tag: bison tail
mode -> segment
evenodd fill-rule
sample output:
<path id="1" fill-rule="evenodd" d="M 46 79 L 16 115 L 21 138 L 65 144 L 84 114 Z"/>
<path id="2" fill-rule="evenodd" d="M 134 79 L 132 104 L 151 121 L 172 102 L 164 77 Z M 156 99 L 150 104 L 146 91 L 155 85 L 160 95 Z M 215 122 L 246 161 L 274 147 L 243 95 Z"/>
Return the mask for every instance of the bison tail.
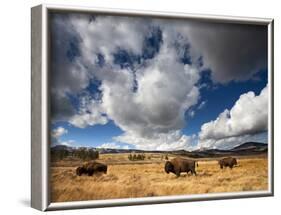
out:
<path id="1" fill-rule="evenodd" d="M 196 164 L 197 168 L 199 166 L 197 161 Z"/>

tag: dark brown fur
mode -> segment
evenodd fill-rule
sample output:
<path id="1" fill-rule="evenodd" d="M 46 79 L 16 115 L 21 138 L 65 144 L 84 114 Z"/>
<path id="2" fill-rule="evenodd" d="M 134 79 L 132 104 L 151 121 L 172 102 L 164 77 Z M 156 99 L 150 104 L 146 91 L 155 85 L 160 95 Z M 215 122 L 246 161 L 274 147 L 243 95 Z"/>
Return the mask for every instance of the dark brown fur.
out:
<path id="1" fill-rule="evenodd" d="M 227 157 L 225 158 L 224 158 L 218 161 L 218 165 L 219 164 L 221 169 L 228 167 L 231 169 L 236 165 L 237 165 L 237 161 L 236 158 L 231 157 Z"/>
<path id="2" fill-rule="evenodd" d="M 195 167 L 196 163 L 194 160 L 189 160 L 177 157 L 177 158 L 172 159 L 171 161 L 167 161 L 165 164 L 165 172 L 169 174 L 171 172 L 178 176 L 179 177 L 181 172 L 186 172 L 186 173 L 190 172 L 195 175 L 196 175 Z M 198 167 L 198 164 L 197 165 Z"/>
<path id="3" fill-rule="evenodd" d="M 107 166 L 108 165 L 97 162 L 93 161 L 95 162 L 89 162 L 84 164 L 84 165 L 77 167 L 76 172 L 77 175 L 80 176 L 84 174 L 88 174 L 86 175 L 91 176 L 94 174 L 99 173 L 107 173 Z"/>

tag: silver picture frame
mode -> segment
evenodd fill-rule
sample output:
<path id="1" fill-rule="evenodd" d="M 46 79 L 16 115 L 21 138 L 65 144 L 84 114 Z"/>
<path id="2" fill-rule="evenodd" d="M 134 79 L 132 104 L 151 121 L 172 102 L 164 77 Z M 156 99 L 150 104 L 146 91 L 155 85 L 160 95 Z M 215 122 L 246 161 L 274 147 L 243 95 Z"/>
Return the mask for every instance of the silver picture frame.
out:
<path id="1" fill-rule="evenodd" d="M 32 158 L 31 169 L 31 206 L 42 211 L 47 211 L 63 209 L 91 208 L 117 206 L 136 205 L 194 201 L 241 198 L 274 196 L 274 145 L 273 116 L 274 112 L 273 107 L 273 63 L 274 56 L 273 41 L 274 21 L 270 18 L 255 18 L 228 16 L 205 15 L 199 14 L 171 13 L 166 12 L 144 11 L 114 9 L 94 8 L 74 6 L 46 5 L 40 5 L 31 8 L 31 41 L 32 45 L 31 50 L 31 80 L 32 84 L 31 93 L 31 116 L 32 114 L 31 123 L 31 154 Z M 51 11 L 76 12 L 105 14 L 110 15 L 145 16 L 151 17 L 202 20 L 213 22 L 254 24 L 267 26 L 268 30 L 268 83 L 270 91 L 269 101 L 269 114 L 268 131 L 269 135 L 268 146 L 268 179 L 269 189 L 265 191 L 252 191 L 232 193 L 197 194 L 195 195 L 152 197 L 123 199 L 97 200 L 54 203 L 50 202 L 50 184 L 49 163 L 50 159 L 49 155 L 50 151 L 49 147 L 50 135 L 49 129 L 50 123 L 49 116 L 50 112 L 49 105 L 49 58 L 49 29 L 48 16 Z"/>

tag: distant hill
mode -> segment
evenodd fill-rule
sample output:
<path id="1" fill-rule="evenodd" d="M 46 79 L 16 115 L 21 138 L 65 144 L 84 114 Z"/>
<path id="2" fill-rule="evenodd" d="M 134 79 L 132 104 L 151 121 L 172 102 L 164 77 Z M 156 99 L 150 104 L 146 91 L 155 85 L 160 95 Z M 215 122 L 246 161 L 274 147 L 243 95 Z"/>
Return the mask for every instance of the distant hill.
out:
<path id="1" fill-rule="evenodd" d="M 266 154 L 268 150 L 268 145 L 264 143 L 252 142 L 247 142 L 228 150 L 212 149 L 197 150 L 189 152 L 182 150 L 174 153 L 180 155 L 184 155 L 195 158 L 202 158 L 215 157 L 234 156 L 246 156 L 255 155 Z"/>
<path id="2" fill-rule="evenodd" d="M 54 145 L 56 146 L 52 146 L 51 149 L 52 150 L 56 151 L 63 150 L 72 151 L 73 149 L 74 148 L 64 145 Z"/>
<path id="3" fill-rule="evenodd" d="M 263 143 L 255 142 L 247 142 L 245 143 L 233 148 L 232 150 L 262 150 L 267 149 L 267 144 Z"/>
<path id="4" fill-rule="evenodd" d="M 268 150 L 268 145 L 264 143 L 254 142 L 247 142 L 228 150 L 214 149 L 203 149 L 191 151 L 182 150 L 168 151 L 156 151 L 158 150 L 150 151 L 146 150 L 128 149 L 122 149 L 100 148 L 90 148 L 97 151 L 101 154 L 124 153 L 161 153 L 165 154 L 168 153 L 178 155 L 186 156 L 194 158 L 204 158 L 221 157 L 228 156 L 255 155 L 266 154 Z M 65 150 L 69 152 L 72 152 L 80 148 L 76 148 L 63 145 L 57 145 L 52 147 L 51 146 L 51 151 L 60 151 Z"/>

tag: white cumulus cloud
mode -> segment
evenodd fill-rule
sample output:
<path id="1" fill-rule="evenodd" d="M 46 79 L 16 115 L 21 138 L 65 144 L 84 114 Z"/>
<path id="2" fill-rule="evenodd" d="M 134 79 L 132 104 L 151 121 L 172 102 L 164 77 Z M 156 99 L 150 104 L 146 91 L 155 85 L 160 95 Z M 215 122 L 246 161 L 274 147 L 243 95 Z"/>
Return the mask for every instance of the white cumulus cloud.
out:
<path id="1" fill-rule="evenodd" d="M 62 136 L 68 133 L 68 130 L 61 126 L 60 126 L 56 128 L 51 131 L 51 145 L 53 146 L 57 145 L 61 145 L 70 146 L 74 144 L 76 142 L 73 140 L 67 140 L 63 141 L 61 140 L 61 136 Z"/>
<path id="2" fill-rule="evenodd" d="M 249 135 L 255 135 L 267 131 L 268 127 L 268 87 L 266 86 L 259 95 L 255 95 L 254 92 L 249 92 L 241 95 L 234 105 L 230 110 L 227 109 L 218 116 L 216 120 L 206 123 L 202 125 L 201 130 L 199 134 L 199 146 L 204 147 L 212 145 L 213 146 L 225 146 L 227 142 L 232 142 L 237 138 L 247 137 L 247 139 Z"/>
<path id="3" fill-rule="evenodd" d="M 140 136 L 136 133 L 128 132 L 114 138 L 114 140 L 118 141 L 119 142 L 123 142 L 134 145 L 137 149 L 154 150 L 160 150 L 164 151 L 173 150 L 180 150 L 184 149 L 186 150 L 190 150 L 190 151 L 195 149 L 198 139 L 197 135 L 188 136 L 183 134 L 178 130 L 176 131 L 172 131 L 172 132 L 156 134 L 152 137 L 146 137 Z"/>
<path id="4" fill-rule="evenodd" d="M 69 119 L 69 123 L 75 126 L 80 128 L 84 128 L 88 126 L 92 126 L 98 124 L 105 125 L 108 121 L 107 117 L 103 115 L 104 111 L 103 111 L 101 106 L 99 102 L 95 100 L 93 100 L 83 97 L 83 100 L 85 100 L 82 102 L 78 113 L 74 115 Z"/>
<path id="5" fill-rule="evenodd" d="M 97 148 L 101 148 L 116 149 L 129 149 L 129 146 L 127 145 L 121 144 L 123 145 L 119 144 L 118 144 L 114 142 L 107 142 L 109 143 L 104 143 L 98 146 Z"/>
<path id="6" fill-rule="evenodd" d="M 103 80 L 101 88 L 103 93 L 102 104 L 104 110 L 110 119 L 114 121 L 116 125 L 126 132 L 133 132 L 143 136 L 148 137 L 156 133 L 163 133 L 180 129 L 185 125 L 184 113 L 188 108 L 197 103 L 199 95 L 199 90 L 195 85 L 199 78 L 198 70 L 191 66 L 181 64 L 175 61 L 173 52 L 171 49 L 169 54 L 160 52 L 153 61 L 151 61 L 149 66 L 141 70 L 137 71 L 136 78 L 138 85 L 136 92 L 132 92 L 134 81 L 132 72 L 127 70 L 115 71 L 116 73 L 111 80 Z"/>
<path id="7" fill-rule="evenodd" d="M 68 131 L 68 130 L 63 127 L 59 126 L 61 127 L 57 127 L 57 128 L 52 130 L 52 134 L 51 132 L 52 137 L 57 138 L 58 138 L 63 135 L 69 132 Z"/>

